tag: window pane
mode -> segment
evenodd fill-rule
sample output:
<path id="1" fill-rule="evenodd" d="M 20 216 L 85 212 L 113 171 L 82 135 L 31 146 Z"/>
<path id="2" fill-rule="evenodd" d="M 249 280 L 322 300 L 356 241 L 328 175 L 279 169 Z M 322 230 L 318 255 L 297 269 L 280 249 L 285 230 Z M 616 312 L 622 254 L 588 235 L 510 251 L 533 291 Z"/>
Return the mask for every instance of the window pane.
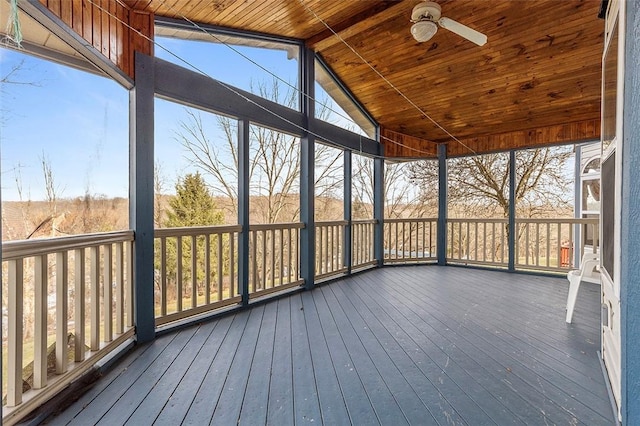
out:
<path id="1" fill-rule="evenodd" d="M 0 48 L 3 74 L 1 124 L 2 164 L 3 240 L 13 240 L 128 229 L 129 152 L 128 115 L 128 92 L 110 79 L 17 52 Z"/>
<path id="2" fill-rule="evenodd" d="M 157 57 L 207 75 L 215 79 L 272 100 L 295 110 L 299 110 L 298 81 L 299 70 L 298 65 L 298 45 L 279 43 L 240 37 L 230 37 L 211 32 L 205 33 L 199 30 L 174 30 L 158 26 L 156 30 L 156 41 L 158 45 L 155 50 Z"/>

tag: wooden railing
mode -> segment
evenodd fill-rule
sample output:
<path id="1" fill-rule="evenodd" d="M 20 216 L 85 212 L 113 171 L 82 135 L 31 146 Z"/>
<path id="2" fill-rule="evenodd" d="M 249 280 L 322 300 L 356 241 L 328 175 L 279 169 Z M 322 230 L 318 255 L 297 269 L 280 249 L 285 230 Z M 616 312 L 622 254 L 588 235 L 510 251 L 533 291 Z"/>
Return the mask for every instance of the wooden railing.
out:
<path id="1" fill-rule="evenodd" d="M 2 351 L 6 356 L 6 405 L 3 409 L 3 421 L 9 424 L 65 387 L 98 361 L 133 335 L 132 278 L 132 243 L 134 236 L 132 230 L 46 239 L 6 242 L 2 244 L 3 288 L 3 317 L 6 313 L 7 331 Z M 23 399 L 23 386 L 31 388 Z M 55 367 L 48 367 L 53 358 Z"/>
<path id="2" fill-rule="evenodd" d="M 447 219 L 447 263 L 453 263 L 474 264 L 498 267 L 508 267 L 508 219 Z"/>
<path id="3" fill-rule="evenodd" d="M 241 228 L 238 224 L 231 226 L 217 226 L 165 228 L 155 230 L 155 298 L 156 326 L 179 320 L 239 302 L 240 298 L 237 279 L 237 238 Z"/>
<path id="4" fill-rule="evenodd" d="M 374 247 L 373 243 L 374 239 L 374 227 L 377 222 L 374 218 L 367 220 L 356 220 L 352 221 L 352 268 L 359 268 L 374 265 L 376 261 L 374 254 Z"/>
<path id="5" fill-rule="evenodd" d="M 573 260 L 581 258 L 586 249 L 593 250 L 598 247 L 598 235 L 599 223 L 598 219 L 553 218 L 549 219 L 518 219 L 516 221 L 516 238 L 514 250 L 514 268 L 520 270 L 530 270 L 550 272 L 563 272 L 579 267 Z M 447 262 L 488 266 L 504 268 L 508 267 L 509 256 L 508 237 L 508 219 L 447 219 Z M 587 227 L 594 237 L 593 244 L 589 246 L 585 244 Z M 574 248 L 574 240 L 577 232 L 581 233 L 580 246 Z M 578 256 L 574 253 L 577 248 Z"/>
<path id="6" fill-rule="evenodd" d="M 249 274 L 249 294 L 250 298 L 262 296 L 274 292 L 301 285 L 303 281 L 300 275 L 299 261 L 300 257 L 300 230 L 305 226 L 301 223 L 281 223 L 277 224 L 262 224 L 250 225 Z"/>
<path id="7" fill-rule="evenodd" d="M 400 263 L 423 262 L 436 260 L 437 222 L 437 218 L 405 218 L 401 219 L 385 219 L 384 224 L 384 263 Z"/>
<path id="8" fill-rule="evenodd" d="M 345 273 L 347 269 L 345 262 L 344 246 L 345 242 L 345 233 L 347 229 L 348 221 L 325 221 L 325 222 L 315 222 L 316 230 L 315 229 L 316 246 L 315 278 L 320 279 Z"/>
<path id="9" fill-rule="evenodd" d="M 581 259 L 586 249 L 593 251 L 598 247 L 599 223 L 598 218 L 582 219 L 568 219 L 516 219 L 516 227 L 518 238 L 516 246 L 515 267 L 521 269 L 561 272 L 580 267 L 574 263 L 575 256 L 574 237 L 577 231 L 581 233 L 580 244 L 577 248 L 579 250 L 577 258 Z M 587 228 L 590 228 L 588 233 L 594 237 L 592 246 L 586 246 L 586 240 Z"/>

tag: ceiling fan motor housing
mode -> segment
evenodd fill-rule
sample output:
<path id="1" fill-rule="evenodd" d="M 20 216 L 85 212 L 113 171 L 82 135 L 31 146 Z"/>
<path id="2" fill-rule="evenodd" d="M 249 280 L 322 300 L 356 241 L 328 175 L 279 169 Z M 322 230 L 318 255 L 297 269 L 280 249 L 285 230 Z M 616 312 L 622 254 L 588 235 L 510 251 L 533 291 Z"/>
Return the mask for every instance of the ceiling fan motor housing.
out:
<path id="1" fill-rule="evenodd" d="M 413 8 L 411 17 L 411 21 L 416 22 L 424 20 L 436 22 L 440 19 L 441 15 L 441 8 L 439 4 L 431 1 L 425 1 L 418 4 Z"/>

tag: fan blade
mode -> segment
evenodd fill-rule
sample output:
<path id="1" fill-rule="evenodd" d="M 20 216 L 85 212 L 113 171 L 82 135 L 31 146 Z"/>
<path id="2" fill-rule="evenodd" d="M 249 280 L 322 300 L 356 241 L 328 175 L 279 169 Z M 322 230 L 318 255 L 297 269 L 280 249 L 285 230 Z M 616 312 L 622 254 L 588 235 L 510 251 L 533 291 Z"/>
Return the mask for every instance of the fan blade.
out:
<path id="1" fill-rule="evenodd" d="M 442 17 L 438 22 L 441 27 L 451 31 L 472 42 L 482 47 L 487 41 L 487 36 L 477 31 L 458 22 L 448 18 Z"/>

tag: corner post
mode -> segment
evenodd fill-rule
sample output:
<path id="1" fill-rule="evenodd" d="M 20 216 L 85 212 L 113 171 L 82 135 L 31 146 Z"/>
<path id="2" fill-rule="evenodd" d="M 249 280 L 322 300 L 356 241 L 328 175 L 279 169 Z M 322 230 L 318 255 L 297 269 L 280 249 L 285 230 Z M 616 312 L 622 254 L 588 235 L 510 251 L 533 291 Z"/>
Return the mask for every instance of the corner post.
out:
<path id="1" fill-rule="evenodd" d="M 515 271 L 516 247 L 516 152 L 511 149 L 509 160 L 509 196 L 508 229 L 508 271 L 511 272 Z"/>
<path id="2" fill-rule="evenodd" d="M 315 169 L 315 139 L 313 135 L 307 132 L 300 140 L 301 157 L 300 168 L 300 219 L 304 226 L 300 234 L 300 266 L 301 276 L 307 289 L 313 289 L 315 282 L 315 222 L 314 213 L 315 207 L 314 203 L 315 189 L 314 175 Z M 314 67 L 316 62 L 314 52 L 306 47 L 301 47 L 301 76 L 300 80 L 302 85 L 301 101 L 301 109 L 305 118 L 306 129 L 310 128 L 315 117 L 315 99 L 314 95 L 315 79 Z"/>
<path id="3" fill-rule="evenodd" d="M 447 186 L 448 181 L 447 164 L 447 148 L 446 144 L 438 144 L 438 209 L 437 232 L 437 263 L 442 266 L 446 265 L 447 243 L 447 207 L 448 203 Z"/>
<path id="4" fill-rule="evenodd" d="M 137 341 L 141 343 L 153 340 L 155 336 L 154 287 L 154 62 L 152 57 L 136 52 L 135 59 L 135 71 L 136 79 L 134 88 L 130 92 L 130 131 L 129 214 L 130 226 L 135 235 L 133 259 L 133 301 L 134 321 Z"/>
<path id="5" fill-rule="evenodd" d="M 351 274 L 353 261 L 352 256 L 352 152 L 348 150 L 343 151 L 344 165 L 343 199 L 344 207 L 344 220 L 348 223 L 345 227 L 343 239 L 343 262 L 348 274 Z"/>
<path id="6" fill-rule="evenodd" d="M 384 158 L 379 156 L 374 159 L 374 187 L 373 191 L 374 197 L 374 218 L 376 222 L 374 225 L 374 258 L 376 259 L 378 268 L 384 265 L 384 243 L 383 239 L 384 233 L 384 198 L 385 194 L 384 187 Z"/>
<path id="7" fill-rule="evenodd" d="M 250 195 L 249 186 L 249 151 L 250 125 L 248 120 L 238 120 L 238 223 L 241 227 L 238 244 L 238 291 L 241 296 L 241 302 L 243 306 L 247 306 L 249 301 L 249 255 L 250 251 L 249 242 L 250 223 L 249 216 L 249 199 Z"/>
<path id="8" fill-rule="evenodd" d="M 640 41 L 637 36 L 637 30 L 640 25 L 640 1 L 621 2 L 620 18 L 622 24 L 619 29 L 625 34 L 624 53 L 624 86 L 622 146 L 618 145 L 616 156 L 621 156 L 621 181 L 620 236 L 620 305 L 621 353 L 621 404 L 622 424 L 640 424 L 640 356 L 640 342 L 638 338 L 640 327 L 640 267 L 637 254 L 640 249 L 640 235 L 637 231 L 640 224 L 640 185 L 634 184 L 640 178 L 640 104 Z"/>

